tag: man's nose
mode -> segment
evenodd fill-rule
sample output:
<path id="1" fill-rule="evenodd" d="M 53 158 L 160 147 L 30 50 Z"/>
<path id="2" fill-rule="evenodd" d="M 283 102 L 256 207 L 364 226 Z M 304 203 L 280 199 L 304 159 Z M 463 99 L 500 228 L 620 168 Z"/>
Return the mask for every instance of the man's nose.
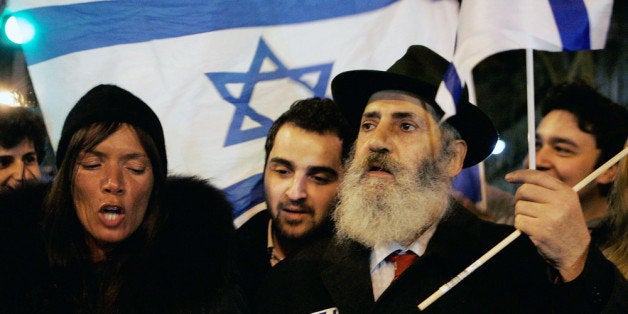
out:
<path id="1" fill-rule="evenodd" d="M 391 147 L 390 147 L 388 130 L 380 125 L 374 130 L 369 134 L 368 145 L 370 151 L 375 152 L 385 153 L 390 152 Z"/>
<path id="2" fill-rule="evenodd" d="M 23 181 L 27 175 L 26 172 L 26 167 L 24 163 L 20 160 L 16 160 L 11 167 L 12 169 L 12 176 L 15 180 L 19 181 Z"/>
<path id="3" fill-rule="evenodd" d="M 299 176 L 295 175 L 292 180 L 291 184 L 290 185 L 286 191 L 286 194 L 290 200 L 295 201 L 302 199 L 303 199 L 307 196 L 306 187 L 306 182 L 305 184 L 306 178 L 303 176 Z"/>

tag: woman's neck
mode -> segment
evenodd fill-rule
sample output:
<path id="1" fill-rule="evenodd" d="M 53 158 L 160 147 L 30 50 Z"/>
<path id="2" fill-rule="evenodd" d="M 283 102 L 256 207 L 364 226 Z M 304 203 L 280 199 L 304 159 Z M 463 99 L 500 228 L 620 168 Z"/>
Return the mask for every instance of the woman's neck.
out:
<path id="1" fill-rule="evenodd" d="M 107 260 L 107 253 L 113 250 L 114 244 L 101 242 L 87 234 L 86 243 L 90 251 L 90 256 L 93 263 L 103 262 L 103 261 Z"/>

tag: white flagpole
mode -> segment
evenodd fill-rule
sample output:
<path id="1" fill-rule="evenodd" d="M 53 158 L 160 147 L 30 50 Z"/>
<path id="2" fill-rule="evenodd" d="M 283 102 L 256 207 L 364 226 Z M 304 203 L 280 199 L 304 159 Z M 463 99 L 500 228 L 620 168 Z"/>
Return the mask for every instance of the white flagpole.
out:
<path id="1" fill-rule="evenodd" d="M 422 311 L 435 301 L 446 293 L 475 270 L 520 236 L 522 231 L 516 230 L 483 255 L 477 260 L 448 282 L 440 287 L 440 288 L 418 305 L 418 309 Z M 577 192 L 615 164 L 628 154 L 628 147 L 626 147 L 612 158 L 571 188 Z"/>
<path id="2" fill-rule="evenodd" d="M 526 52 L 526 64 L 527 108 L 527 117 L 528 131 L 527 135 L 528 149 L 528 155 L 529 169 L 536 169 L 536 157 L 535 112 L 534 66 L 533 55 L 533 49 L 527 47 Z"/>

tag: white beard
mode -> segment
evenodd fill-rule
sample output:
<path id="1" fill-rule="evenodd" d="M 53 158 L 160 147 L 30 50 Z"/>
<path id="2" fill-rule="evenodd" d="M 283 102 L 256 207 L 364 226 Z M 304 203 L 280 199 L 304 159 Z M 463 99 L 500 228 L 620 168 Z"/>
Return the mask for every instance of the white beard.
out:
<path id="1" fill-rule="evenodd" d="M 449 205 L 451 178 L 446 175 L 444 161 L 423 160 L 418 168 L 405 166 L 391 160 L 385 155 L 373 153 L 369 157 L 362 160 L 349 160 L 349 165 L 339 191 L 339 203 L 333 215 L 335 221 L 337 234 L 340 240 L 352 239 L 372 249 L 377 244 L 387 244 L 393 242 L 407 245 L 416 239 L 440 218 Z M 395 177 L 395 182 L 378 178 L 371 178 L 364 176 L 369 161 L 367 159 L 380 161 Z"/>

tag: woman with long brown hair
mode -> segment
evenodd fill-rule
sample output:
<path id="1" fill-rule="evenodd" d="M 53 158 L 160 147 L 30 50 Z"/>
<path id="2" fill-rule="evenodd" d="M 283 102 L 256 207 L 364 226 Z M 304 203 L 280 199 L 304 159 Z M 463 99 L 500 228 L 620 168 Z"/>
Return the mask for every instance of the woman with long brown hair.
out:
<path id="1" fill-rule="evenodd" d="M 99 85 L 82 97 L 66 117 L 57 152 L 58 173 L 50 187 L 25 188 L 0 200 L 0 205 L 9 218 L 0 225 L 7 243 L 1 250 L 3 275 L 1 307 L 10 311 L 77 312 L 216 312 L 243 312 L 244 305 L 235 282 L 233 262 L 234 236 L 231 207 L 222 193 L 204 181 L 190 177 L 168 177 L 166 152 L 163 131 L 157 116 L 144 102 L 124 89 L 111 85 Z"/>

